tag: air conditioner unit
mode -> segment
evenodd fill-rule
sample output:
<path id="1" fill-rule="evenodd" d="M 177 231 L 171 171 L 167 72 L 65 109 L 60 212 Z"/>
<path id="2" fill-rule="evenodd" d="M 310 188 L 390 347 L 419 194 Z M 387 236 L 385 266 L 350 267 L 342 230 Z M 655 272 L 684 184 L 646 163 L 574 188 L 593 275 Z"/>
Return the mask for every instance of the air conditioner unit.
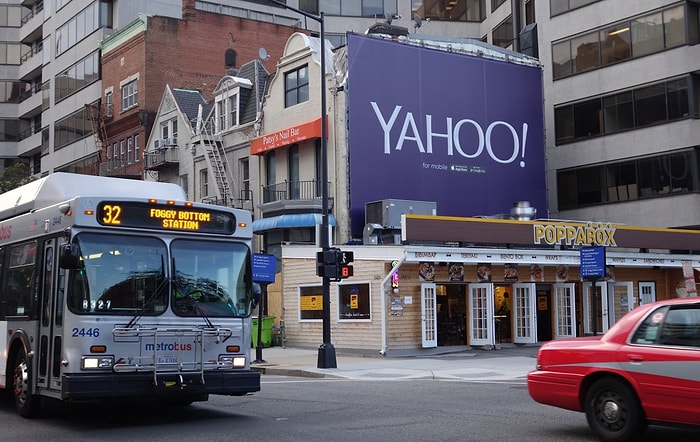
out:
<path id="1" fill-rule="evenodd" d="M 163 140 L 166 146 L 177 146 L 177 138 L 173 137 L 171 138 L 167 138 Z"/>
<path id="2" fill-rule="evenodd" d="M 166 139 L 157 139 L 155 140 L 154 141 L 154 149 L 158 149 L 158 150 L 167 148 Z"/>

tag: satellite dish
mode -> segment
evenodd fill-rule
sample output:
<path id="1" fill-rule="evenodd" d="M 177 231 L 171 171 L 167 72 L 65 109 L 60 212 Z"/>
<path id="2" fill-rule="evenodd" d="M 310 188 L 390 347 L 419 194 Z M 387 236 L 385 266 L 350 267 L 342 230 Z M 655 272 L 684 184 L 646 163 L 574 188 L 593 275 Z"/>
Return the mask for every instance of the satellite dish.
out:
<path id="1" fill-rule="evenodd" d="M 263 47 L 262 46 L 259 50 L 259 58 L 264 61 L 265 59 L 266 61 L 269 57 L 269 56 L 265 48 Z"/>
<path id="2" fill-rule="evenodd" d="M 388 12 L 385 11 L 384 13 L 384 17 L 387 24 L 391 24 L 393 19 L 392 15 Z"/>
<path id="3" fill-rule="evenodd" d="M 412 16 L 412 20 L 414 21 L 414 28 L 416 29 L 421 27 L 422 23 L 422 19 L 418 14 L 414 13 Z"/>

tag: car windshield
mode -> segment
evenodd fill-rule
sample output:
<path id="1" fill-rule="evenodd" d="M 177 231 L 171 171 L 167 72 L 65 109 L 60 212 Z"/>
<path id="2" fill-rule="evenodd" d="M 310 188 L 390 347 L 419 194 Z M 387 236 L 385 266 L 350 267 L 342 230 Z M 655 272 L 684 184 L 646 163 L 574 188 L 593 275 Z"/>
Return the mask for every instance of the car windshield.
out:
<path id="1" fill-rule="evenodd" d="M 166 310 L 167 304 L 167 282 L 165 272 L 167 261 L 167 251 L 165 243 L 159 239 L 150 237 L 81 233 L 74 240 L 80 249 L 82 266 L 71 273 L 68 285 L 68 306 L 70 310 L 79 313 L 122 314 L 158 314 Z"/>
<path id="2" fill-rule="evenodd" d="M 180 316 L 209 316 L 213 317 L 230 316 L 248 316 L 251 305 L 251 294 L 250 255 L 248 247 L 242 243 L 228 243 L 185 240 L 174 240 L 171 245 L 173 270 L 175 275 L 172 294 L 173 311 Z"/>

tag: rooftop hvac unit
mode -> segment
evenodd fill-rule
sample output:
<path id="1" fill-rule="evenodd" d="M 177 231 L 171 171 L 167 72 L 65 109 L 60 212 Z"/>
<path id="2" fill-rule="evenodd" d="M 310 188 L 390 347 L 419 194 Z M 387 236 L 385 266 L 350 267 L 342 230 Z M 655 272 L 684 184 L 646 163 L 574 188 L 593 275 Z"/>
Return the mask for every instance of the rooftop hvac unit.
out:
<path id="1" fill-rule="evenodd" d="M 401 215 L 407 214 L 436 215 L 436 202 L 418 201 L 412 200 L 386 199 L 365 204 L 365 224 L 379 225 L 384 229 L 401 229 Z"/>

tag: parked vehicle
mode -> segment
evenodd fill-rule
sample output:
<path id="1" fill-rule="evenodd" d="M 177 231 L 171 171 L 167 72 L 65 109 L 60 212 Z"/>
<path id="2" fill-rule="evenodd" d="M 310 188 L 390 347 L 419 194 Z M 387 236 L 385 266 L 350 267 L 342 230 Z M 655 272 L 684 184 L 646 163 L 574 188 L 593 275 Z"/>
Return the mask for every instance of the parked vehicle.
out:
<path id="1" fill-rule="evenodd" d="M 640 306 L 627 314 L 603 335 L 550 341 L 542 345 L 538 352 L 536 369 L 528 374 L 528 388 L 530 396 L 537 402 L 570 410 L 585 412 L 589 427 L 604 441 L 623 441 L 634 440 L 644 431 L 649 423 L 667 425 L 700 425 L 700 298 L 691 297 L 660 301 Z"/>

